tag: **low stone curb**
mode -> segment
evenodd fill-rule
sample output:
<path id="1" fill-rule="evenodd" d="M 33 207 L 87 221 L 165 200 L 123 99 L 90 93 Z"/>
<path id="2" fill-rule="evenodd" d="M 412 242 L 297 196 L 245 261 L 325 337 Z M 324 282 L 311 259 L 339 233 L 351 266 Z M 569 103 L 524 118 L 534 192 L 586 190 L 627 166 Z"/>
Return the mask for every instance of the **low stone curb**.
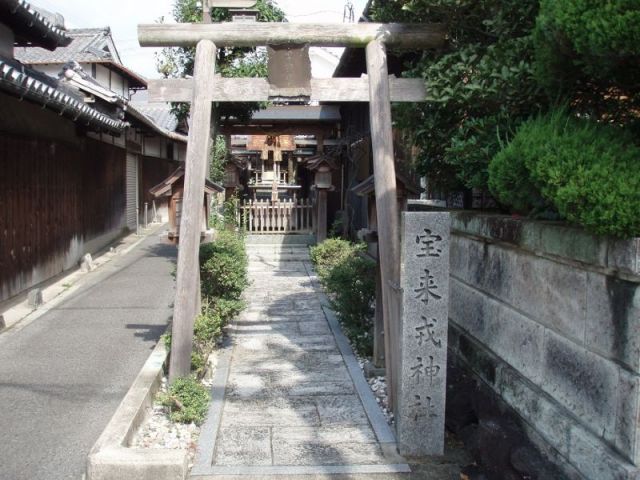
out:
<path id="1" fill-rule="evenodd" d="M 188 455 L 186 450 L 128 448 L 128 447 L 138 428 L 144 421 L 153 404 L 154 397 L 160 388 L 168 353 L 162 340 L 155 348 L 107 426 L 89 453 L 87 464 L 87 480 L 184 480 L 188 472 Z"/>

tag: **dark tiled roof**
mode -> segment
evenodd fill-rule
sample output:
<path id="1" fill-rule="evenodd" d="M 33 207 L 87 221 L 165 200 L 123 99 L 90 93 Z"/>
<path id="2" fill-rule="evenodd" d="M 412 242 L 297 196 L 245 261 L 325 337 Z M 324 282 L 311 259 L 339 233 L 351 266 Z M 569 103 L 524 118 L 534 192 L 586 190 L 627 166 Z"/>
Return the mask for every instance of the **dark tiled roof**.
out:
<path id="1" fill-rule="evenodd" d="M 307 159 L 305 162 L 306 167 L 312 171 L 318 170 L 323 164 L 327 165 L 330 169 L 335 170 L 337 169 L 336 161 L 335 157 L 331 155 L 320 154 Z"/>
<path id="2" fill-rule="evenodd" d="M 49 51 L 42 48 L 33 47 L 15 48 L 15 57 L 24 64 L 32 65 L 51 64 L 65 64 L 72 61 L 80 63 L 100 63 L 111 69 L 119 72 L 129 79 L 131 88 L 145 88 L 147 83 L 146 79 L 125 67 L 122 63 L 114 44 L 109 26 L 102 28 L 72 29 L 67 32 L 72 41 L 68 46 L 58 48 L 54 51 Z"/>
<path id="3" fill-rule="evenodd" d="M 152 104 L 133 101 L 130 105 L 149 118 L 160 127 L 170 132 L 175 132 L 178 125 L 178 121 L 174 114 L 171 111 L 171 107 L 167 104 Z"/>
<path id="4" fill-rule="evenodd" d="M 185 175 L 185 169 L 183 165 L 179 167 L 162 182 L 149 190 L 151 194 L 157 197 L 163 196 L 172 195 L 172 186 Z M 225 191 L 224 187 L 205 178 L 205 193 L 212 194 L 216 193 L 221 193 Z"/>
<path id="5" fill-rule="evenodd" d="M 42 47 L 49 50 L 53 50 L 60 46 L 65 46 L 71 44 L 71 39 L 62 28 L 53 23 L 48 15 L 44 15 L 24 0 L 0 0 L 0 22 L 9 26 L 14 32 L 16 36 L 16 43 L 19 45 L 33 45 Z"/>
<path id="6" fill-rule="evenodd" d="M 149 128 L 156 133 L 166 137 L 172 140 L 178 141 L 183 143 L 187 143 L 188 137 L 178 133 L 173 130 L 170 130 L 157 123 L 153 117 L 140 111 L 140 104 L 129 104 L 126 112 L 127 116 Z"/>
<path id="7" fill-rule="evenodd" d="M 278 122 L 338 122 L 341 118 L 338 106 L 329 106 L 325 105 L 321 106 L 292 105 L 290 106 L 276 106 L 257 111 L 252 116 L 252 123 L 257 123 L 269 121 Z"/>
<path id="8" fill-rule="evenodd" d="M 359 196 L 364 196 L 369 195 L 375 192 L 375 176 L 372 175 L 357 185 L 351 188 L 352 192 Z M 421 192 L 419 188 L 407 178 L 400 174 L 396 174 L 396 185 L 402 187 L 410 195 L 417 195 Z"/>
<path id="9" fill-rule="evenodd" d="M 0 58 L 0 90 L 19 98 L 31 101 L 49 109 L 78 123 L 85 125 L 93 130 L 119 134 L 128 127 L 128 123 L 111 117 L 85 104 L 82 98 L 58 84 L 57 80 L 26 67 L 17 62 Z"/>
<path id="10" fill-rule="evenodd" d="M 66 63 L 70 61 L 76 61 L 80 63 L 86 63 L 98 61 L 112 61 L 120 63 L 120 59 L 117 54 L 103 50 L 109 43 L 111 34 L 109 26 L 103 28 L 81 29 L 71 29 L 67 33 L 72 40 L 68 46 L 58 48 L 53 52 L 42 49 L 33 47 L 16 49 L 15 55 L 22 63 L 29 64 L 33 64 Z"/>

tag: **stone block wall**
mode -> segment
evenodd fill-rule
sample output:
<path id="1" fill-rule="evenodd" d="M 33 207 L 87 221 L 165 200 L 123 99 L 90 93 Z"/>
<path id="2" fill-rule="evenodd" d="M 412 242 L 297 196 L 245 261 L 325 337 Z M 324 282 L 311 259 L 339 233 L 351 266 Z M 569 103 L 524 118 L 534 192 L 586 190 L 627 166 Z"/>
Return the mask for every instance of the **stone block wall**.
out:
<path id="1" fill-rule="evenodd" d="M 453 363 L 471 371 L 481 385 L 518 417 L 518 421 L 530 440 L 562 469 L 567 477 L 594 480 L 640 479 L 640 379 L 640 239 L 623 241 L 592 236 L 579 229 L 552 222 L 536 222 L 503 216 L 460 212 L 452 215 L 450 299 L 450 354 Z"/>

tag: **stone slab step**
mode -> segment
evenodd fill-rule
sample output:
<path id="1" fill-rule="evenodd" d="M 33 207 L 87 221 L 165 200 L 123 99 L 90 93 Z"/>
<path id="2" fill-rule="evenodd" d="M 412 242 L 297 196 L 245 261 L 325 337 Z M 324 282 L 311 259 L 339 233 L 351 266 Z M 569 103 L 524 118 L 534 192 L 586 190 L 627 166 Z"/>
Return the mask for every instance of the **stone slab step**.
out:
<path id="1" fill-rule="evenodd" d="M 314 235 L 300 235 L 294 234 L 284 235 L 286 234 L 278 235 L 264 235 L 248 234 L 245 239 L 247 244 L 281 245 L 315 245 L 316 240 Z"/>
<path id="2" fill-rule="evenodd" d="M 308 251 L 300 250 L 302 251 L 277 251 L 255 250 L 248 250 L 247 253 L 249 257 L 254 257 L 277 258 L 281 257 L 286 258 L 297 258 L 304 259 L 300 261 L 308 260 L 310 256 Z"/>
<path id="3" fill-rule="evenodd" d="M 305 245 L 272 245 L 250 244 L 246 244 L 247 250 L 249 252 L 260 252 L 283 253 L 298 253 L 309 252 L 309 247 Z"/>
<path id="4" fill-rule="evenodd" d="M 201 471 L 196 468 L 189 478 L 195 480 L 276 480 L 363 480 L 372 479 L 405 480 L 410 478 L 410 468 L 405 464 L 386 464 L 388 465 L 310 466 L 299 467 L 293 466 L 221 467 L 213 467 L 210 473 Z"/>
<path id="5" fill-rule="evenodd" d="M 251 261 L 260 262 L 294 262 L 309 261 L 310 259 L 309 254 L 298 254 L 294 253 L 288 254 L 288 253 L 279 255 L 277 254 L 265 254 L 255 253 L 249 252 L 248 256 L 250 263 Z"/>

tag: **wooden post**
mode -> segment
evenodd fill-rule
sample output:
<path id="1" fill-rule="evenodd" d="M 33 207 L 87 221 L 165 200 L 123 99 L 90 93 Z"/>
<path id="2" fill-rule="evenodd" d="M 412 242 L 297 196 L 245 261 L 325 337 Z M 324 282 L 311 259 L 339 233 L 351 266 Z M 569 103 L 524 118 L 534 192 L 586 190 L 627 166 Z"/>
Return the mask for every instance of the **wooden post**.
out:
<path id="1" fill-rule="evenodd" d="M 311 231 L 317 236 L 318 232 L 317 230 L 318 220 L 318 195 L 316 190 L 316 194 L 313 200 L 309 199 L 312 205 L 311 208 L 310 219 L 311 227 L 312 227 Z"/>
<path id="2" fill-rule="evenodd" d="M 288 184 L 294 184 L 298 181 L 297 180 L 294 173 L 294 161 L 295 161 L 292 155 L 288 155 Z"/>
<path id="3" fill-rule="evenodd" d="M 327 221 L 326 217 L 327 213 L 327 192 L 318 188 L 316 195 L 314 209 L 314 221 L 317 244 L 325 240 L 327 236 Z M 324 135 L 320 133 L 316 137 L 317 144 L 316 149 L 317 154 L 324 154 Z"/>
<path id="4" fill-rule="evenodd" d="M 319 243 L 327 239 L 327 189 L 318 189 L 317 192 L 317 242 Z"/>
<path id="5" fill-rule="evenodd" d="M 396 188 L 390 93 L 386 47 L 380 40 L 375 40 L 367 44 L 366 53 L 370 95 L 370 118 L 375 188 L 381 275 L 385 321 L 385 362 L 390 404 L 392 408 L 396 401 L 398 366 L 398 355 L 400 327 L 399 304 L 398 293 L 400 273 L 399 223 Z"/>
<path id="6" fill-rule="evenodd" d="M 170 366 L 170 381 L 188 375 L 190 371 L 194 322 L 197 314 L 198 297 L 200 293 L 199 280 L 199 249 L 201 228 L 202 203 L 211 134 L 211 120 L 212 106 L 211 102 L 202 102 L 198 100 L 213 86 L 215 79 L 216 46 L 212 42 L 205 40 L 198 43 L 196 51 L 194 79 L 195 86 L 191 109 L 191 125 L 187 150 L 183 205 L 180 232 L 180 242 L 177 271 L 177 280 L 172 331 L 172 346 Z"/>
<path id="7" fill-rule="evenodd" d="M 374 335 L 373 358 L 373 363 L 376 368 L 385 368 L 385 345 L 383 303 L 382 288 L 381 276 L 379 262 L 376 271 L 376 299 L 374 323 Z"/>

